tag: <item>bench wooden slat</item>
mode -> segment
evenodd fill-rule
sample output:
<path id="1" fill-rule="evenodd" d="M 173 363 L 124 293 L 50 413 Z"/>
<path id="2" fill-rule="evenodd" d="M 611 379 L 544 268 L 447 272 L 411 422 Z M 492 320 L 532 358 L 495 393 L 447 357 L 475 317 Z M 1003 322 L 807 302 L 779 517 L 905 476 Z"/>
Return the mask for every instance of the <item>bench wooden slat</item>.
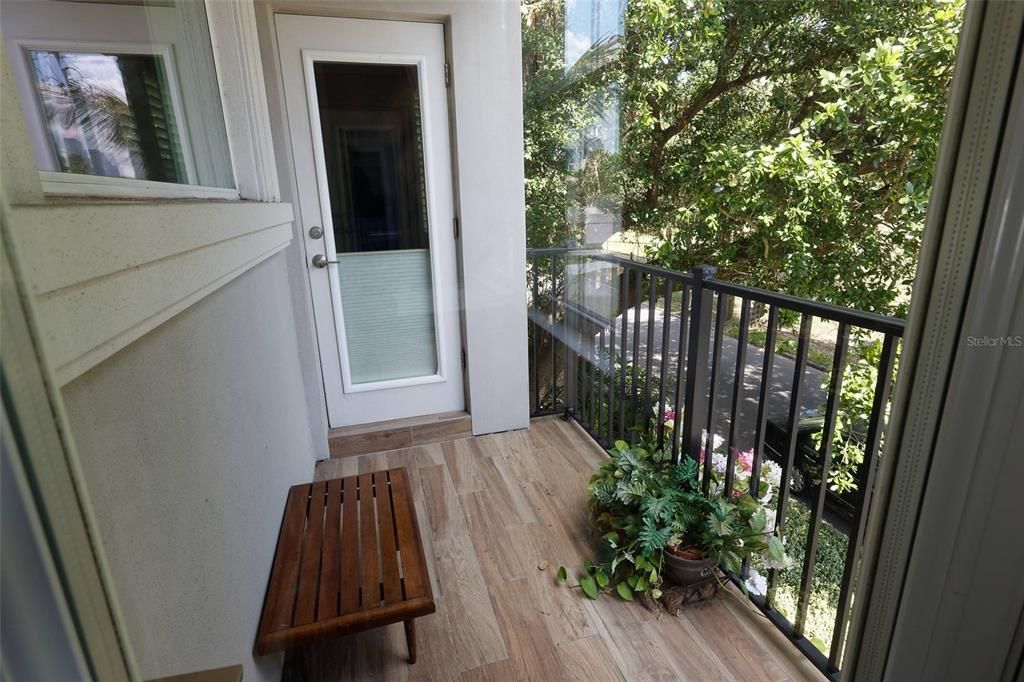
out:
<path id="1" fill-rule="evenodd" d="M 341 546 L 340 542 L 342 503 L 342 479 L 326 481 L 327 490 L 321 572 L 317 618 L 321 620 L 337 616 L 338 612 Z"/>
<path id="2" fill-rule="evenodd" d="M 361 609 L 364 610 L 380 605 L 380 582 L 378 570 L 378 552 L 374 494 L 372 473 L 359 475 L 360 542 L 359 547 L 361 583 Z"/>
<path id="3" fill-rule="evenodd" d="M 375 500 L 376 504 L 380 544 L 381 569 L 385 604 L 396 603 L 403 599 L 398 562 L 396 533 L 392 510 L 392 491 L 387 471 L 381 471 L 374 474 L 376 494 Z"/>
<path id="4" fill-rule="evenodd" d="M 311 488 L 305 533 L 302 545 L 301 562 L 295 611 L 292 625 L 306 625 L 315 619 L 320 576 L 322 542 L 324 521 L 325 487 L 324 482 L 315 482 Z"/>
<path id="5" fill-rule="evenodd" d="M 360 609 L 359 592 L 360 588 L 358 542 L 359 531 L 357 477 L 344 478 L 344 493 L 342 514 L 341 557 L 342 566 L 340 579 L 341 583 L 340 615 L 354 612 Z"/>
<path id="6" fill-rule="evenodd" d="M 391 483 L 395 522 L 399 548 L 401 552 L 402 569 L 404 578 L 404 591 L 406 600 L 430 594 L 428 577 L 422 543 L 415 520 L 414 512 L 411 507 L 412 499 L 407 472 L 403 469 L 392 469 L 387 472 Z"/>
<path id="7" fill-rule="evenodd" d="M 305 513 L 310 485 L 306 484 L 292 487 L 289 492 L 268 592 L 264 618 L 264 630 L 272 631 L 292 626 L 293 608 L 299 568 L 299 556 L 305 521 Z"/>

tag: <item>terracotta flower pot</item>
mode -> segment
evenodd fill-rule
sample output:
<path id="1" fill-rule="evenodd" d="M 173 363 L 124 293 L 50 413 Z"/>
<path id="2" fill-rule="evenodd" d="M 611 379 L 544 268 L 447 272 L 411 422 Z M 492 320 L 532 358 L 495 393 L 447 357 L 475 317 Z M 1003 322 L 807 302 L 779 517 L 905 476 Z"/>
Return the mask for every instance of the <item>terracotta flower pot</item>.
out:
<path id="1" fill-rule="evenodd" d="M 664 554 L 665 562 L 664 571 L 670 579 L 677 584 L 685 586 L 697 583 L 711 575 L 715 568 L 715 561 L 710 558 L 704 557 L 703 553 L 698 550 L 689 549 L 679 550 L 667 548 Z"/>

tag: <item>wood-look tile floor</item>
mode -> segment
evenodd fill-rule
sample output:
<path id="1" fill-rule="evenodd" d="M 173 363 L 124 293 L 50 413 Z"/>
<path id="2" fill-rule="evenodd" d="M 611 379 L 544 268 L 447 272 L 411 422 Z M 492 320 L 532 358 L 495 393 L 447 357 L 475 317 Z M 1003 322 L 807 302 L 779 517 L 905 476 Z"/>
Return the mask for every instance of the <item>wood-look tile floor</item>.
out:
<path id="1" fill-rule="evenodd" d="M 401 623 L 325 643 L 313 652 L 314 666 L 321 680 L 552 680 L 724 680 L 763 681 L 824 679 L 743 597 L 722 594 L 712 602 L 683 609 L 677 617 L 649 612 L 640 605 L 609 598 L 589 602 L 577 591 L 553 583 L 558 565 L 577 568 L 593 553 L 586 508 L 586 481 L 606 455 L 576 426 L 553 417 L 534 421 L 530 429 L 319 462 L 316 469 L 316 481 L 402 465 L 408 468 L 438 611 L 417 621 L 419 661 L 409 666 Z M 537 568 L 547 560 L 547 570 Z"/>

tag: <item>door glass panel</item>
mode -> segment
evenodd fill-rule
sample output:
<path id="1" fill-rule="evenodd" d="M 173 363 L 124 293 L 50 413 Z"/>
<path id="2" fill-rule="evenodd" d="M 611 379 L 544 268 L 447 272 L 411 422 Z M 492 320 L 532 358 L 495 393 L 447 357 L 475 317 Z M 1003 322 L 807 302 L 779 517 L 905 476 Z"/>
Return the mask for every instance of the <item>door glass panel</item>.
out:
<path id="1" fill-rule="evenodd" d="M 314 71 L 333 227 L 344 330 L 348 349 L 347 361 L 352 383 L 359 384 L 434 375 L 438 369 L 424 169 L 418 72 L 415 65 L 392 65 L 315 62 Z"/>

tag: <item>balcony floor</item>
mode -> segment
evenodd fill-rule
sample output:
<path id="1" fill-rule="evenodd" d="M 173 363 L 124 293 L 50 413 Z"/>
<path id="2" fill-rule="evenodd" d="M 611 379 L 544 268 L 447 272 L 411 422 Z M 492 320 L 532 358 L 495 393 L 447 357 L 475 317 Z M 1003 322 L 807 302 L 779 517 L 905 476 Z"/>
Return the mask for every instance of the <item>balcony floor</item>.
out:
<path id="1" fill-rule="evenodd" d="M 553 583 L 558 565 L 577 568 L 593 553 L 586 511 L 586 482 L 605 454 L 576 426 L 553 417 L 534 421 L 528 430 L 464 439 L 317 463 L 316 480 L 403 465 L 409 469 L 437 605 L 437 613 L 417 620 L 419 662 L 408 666 L 403 629 L 398 624 L 327 643 L 314 652 L 314 664 L 322 680 L 588 680 L 684 679 L 689 680 L 779 680 L 824 679 L 740 593 L 721 594 L 711 602 L 682 609 L 678 617 L 649 612 L 640 605 L 609 597 L 590 602 L 577 591 Z M 543 571 L 537 567 L 545 559 L 550 565 Z"/>

